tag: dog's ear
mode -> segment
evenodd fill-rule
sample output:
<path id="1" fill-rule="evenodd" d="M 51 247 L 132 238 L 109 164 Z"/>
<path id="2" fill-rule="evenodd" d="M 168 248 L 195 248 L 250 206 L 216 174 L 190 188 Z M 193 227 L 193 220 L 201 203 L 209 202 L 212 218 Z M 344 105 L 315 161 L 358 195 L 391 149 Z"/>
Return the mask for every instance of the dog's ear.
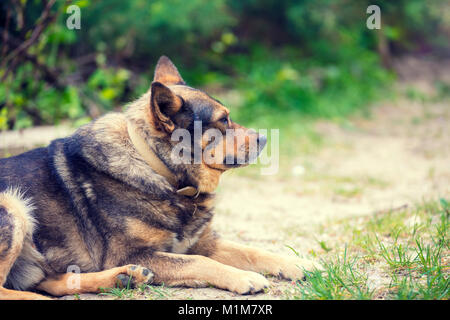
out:
<path id="1" fill-rule="evenodd" d="M 155 122 L 155 126 L 159 129 L 169 133 L 173 132 L 175 126 L 170 117 L 174 115 L 179 111 L 183 104 L 183 100 L 178 96 L 171 91 L 168 87 L 159 82 L 153 82 L 151 86 L 151 98 L 150 106 L 153 117 Z"/>
<path id="2" fill-rule="evenodd" d="M 160 82 L 166 85 L 173 85 L 180 84 L 184 85 L 185 83 L 174 64 L 173 64 L 169 58 L 165 56 L 161 56 L 159 59 L 155 69 L 154 77 L 153 82 Z"/>

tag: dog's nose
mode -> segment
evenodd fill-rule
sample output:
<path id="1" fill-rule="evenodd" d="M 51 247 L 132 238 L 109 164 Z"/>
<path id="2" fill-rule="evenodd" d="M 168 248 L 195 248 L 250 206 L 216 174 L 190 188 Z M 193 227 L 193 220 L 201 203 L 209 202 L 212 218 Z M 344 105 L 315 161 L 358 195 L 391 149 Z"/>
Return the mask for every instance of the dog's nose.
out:
<path id="1" fill-rule="evenodd" d="M 259 134 L 257 139 L 258 147 L 259 150 L 262 150 L 265 146 L 267 142 L 267 137 L 265 135 Z"/>

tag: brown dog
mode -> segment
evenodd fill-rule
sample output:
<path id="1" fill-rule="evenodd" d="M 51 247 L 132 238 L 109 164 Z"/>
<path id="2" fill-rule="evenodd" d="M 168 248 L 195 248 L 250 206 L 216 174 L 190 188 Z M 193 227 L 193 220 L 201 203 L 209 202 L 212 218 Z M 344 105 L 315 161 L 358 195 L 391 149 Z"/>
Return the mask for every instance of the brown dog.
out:
<path id="1" fill-rule="evenodd" d="M 223 171 L 248 164 L 265 147 L 265 137 L 249 131 L 231 120 L 228 109 L 205 93 L 187 86 L 168 57 L 161 57 L 156 67 L 154 80 L 149 91 L 130 105 L 125 113 L 110 113 L 80 128 L 70 137 L 53 141 L 48 147 L 36 149 L 14 157 L 0 160 L 0 299 L 39 299 L 45 296 L 23 290 L 40 290 L 56 296 L 78 293 L 95 292 L 127 281 L 130 274 L 135 284 L 148 283 L 195 287 L 210 285 L 242 294 L 259 292 L 269 285 L 268 281 L 259 273 L 269 274 L 288 279 L 299 279 L 304 276 L 301 267 L 310 268 L 314 265 L 309 261 L 284 257 L 220 239 L 210 226 L 213 215 L 213 195 Z M 172 151 L 181 144 L 174 137 L 177 129 L 195 137 L 184 143 L 184 161 L 176 161 Z M 207 153 L 213 161 L 205 162 L 203 156 L 196 157 L 196 150 Z M 234 132 L 232 148 L 227 147 L 227 132 Z M 81 272 L 77 284 L 73 285 L 74 270 Z"/>

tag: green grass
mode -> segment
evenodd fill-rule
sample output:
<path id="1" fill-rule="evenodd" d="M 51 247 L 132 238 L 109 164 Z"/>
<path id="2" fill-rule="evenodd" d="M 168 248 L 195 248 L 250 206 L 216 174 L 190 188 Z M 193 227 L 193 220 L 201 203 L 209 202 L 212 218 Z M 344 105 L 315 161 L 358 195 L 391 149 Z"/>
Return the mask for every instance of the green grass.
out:
<path id="1" fill-rule="evenodd" d="M 296 282 L 296 291 L 290 298 L 296 299 L 333 300 L 349 299 L 351 298 L 360 300 L 371 299 L 373 295 L 373 291 L 367 286 L 367 277 L 363 273 L 359 271 L 357 265 L 360 260 L 358 256 L 350 256 L 346 246 L 343 254 L 336 256 L 334 261 L 323 261 L 324 271 L 305 272 L 306 276 L 306 281 L 302 283 Z"/>
<path id="2" fill-rule="evenodd" d="M 286 293 L 287 299 L 354 299 L 358 300 L 369 299 L 450 299 L 449 275 L 450 271 L 450 257 L 449 226 L 450 205 L 446 199 L 440 199 L 440 201 L 427 202 L 412 208 L 391 211 L 370 217 L 337 222 L 339 231 L 334 238 L 325 243 L 320 241 L 321 252 L 317 253 L 324 267 L 324 271 L 306 272 L 306 281 L 296 283 L 291 291 Z M 373 285 L 373 279 L 378 280 Z"/>
<path id="3" fill-rule="evenodd" d="M 172 293 L 164 284 L 160 286 L 156 286 L 144 285 L 144 288 L 141 288 L 141 291 L 145 292 L 146 298 L 151 300 L 166 299 L 172 297 Z"/>
<path id="4" fill-rule="evenodd" d="M 134 298 L 135 294 L 135 291 L 129 288 L 109 288 L 104 290 L 106 291 L 102 293 L 99 294 L 101 295 L 113 297 L 116 299 L 130 299 Z"/>
<path id="5" fill-rule="evenodd" d="M 122 300 L 136 299 L 157 300 L 162 300 L 170 298 L 173 294 L 164 284 L 160 286 L 153 286 L 145 284 L 140 285 L 136 288 L 131 288 L 131 278 L 126 287 L 122 288 L 118 286 L 113 288 L 104 288 L 102 293 L 98 295 L 111 297 L 115 299 Z"/>
<path id="6" fill-rule="evenodd" d="M 134 297 L 135 293 L 131 286 L 132 277 L 130 276 L 126 287 L 122 288 L 118 282 L 116 287 L 112 288 L 103 288 L 100 290 L 104 291 L 99 295 L 109 296 L 113 297 L 117 299 L 129 299 Z"/>

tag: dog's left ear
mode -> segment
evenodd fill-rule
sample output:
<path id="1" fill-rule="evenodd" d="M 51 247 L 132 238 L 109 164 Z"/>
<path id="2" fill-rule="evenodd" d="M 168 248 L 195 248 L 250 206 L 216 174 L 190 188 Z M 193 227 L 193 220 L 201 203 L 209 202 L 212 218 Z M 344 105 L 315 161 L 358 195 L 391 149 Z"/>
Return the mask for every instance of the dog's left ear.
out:
<path id="1" fill-rule="evenodd" d="M 173 64 L 169 58 L 165 56 L 161 56 L 159 59 L 155 69 L 154 77 L 153 82 L 160 82 L 166 85 L 175 85 L 179 84 L 184 85 L 185 83 L 174 64 Z"/>
<path id="2" fill-rule="evenodd" d="M 159 129 L 171 134 L 175 128 L 173 121 L 171 120 L 171 116 L 175 115 L 179 111 L 183 104 L 183 100 L 175 94 L 167 87 L 163 84 L 159 82 L 153 82 L 151 86 L 151 101 L 150 105 L 152 114 L 155 122 L 155 126 Z"/>

